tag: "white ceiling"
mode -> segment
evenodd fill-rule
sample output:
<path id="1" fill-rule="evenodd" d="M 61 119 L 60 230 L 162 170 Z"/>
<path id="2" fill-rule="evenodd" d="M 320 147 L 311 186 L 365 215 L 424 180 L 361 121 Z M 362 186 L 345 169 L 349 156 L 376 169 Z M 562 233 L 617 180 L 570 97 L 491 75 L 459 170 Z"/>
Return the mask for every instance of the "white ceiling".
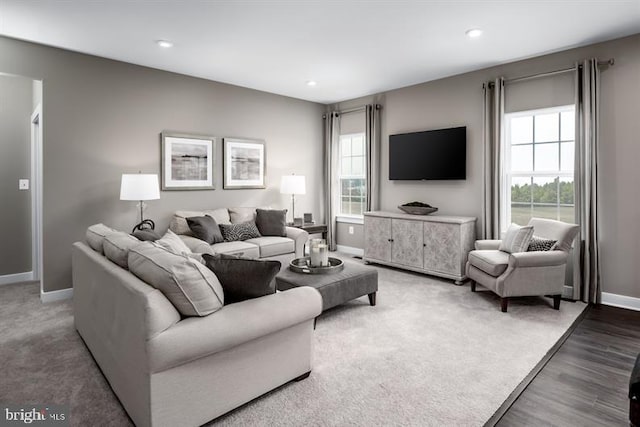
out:
<path id="1" fill-rule="evenodd" d="M 72 0 L 60 1 L 0 0 L 0 33 L 7 36 L 142 65 L 322 103 L 332 103 L 551 52 L 611 39 L 640 32 L 640 0 L 557 0 L 524 1 L 444 0 L 403 1 L 383 0 L 298 0 L 178 1 Z M 485 32 L 479 39 L 469 39 L 463 33 L 474 26 Z M 168 39 L 176 44 L 172 49 L 161 49 L 153 41 L 158 39 Z M 306 86 L 308 80 L 317 80 L 317 87 Z"/>

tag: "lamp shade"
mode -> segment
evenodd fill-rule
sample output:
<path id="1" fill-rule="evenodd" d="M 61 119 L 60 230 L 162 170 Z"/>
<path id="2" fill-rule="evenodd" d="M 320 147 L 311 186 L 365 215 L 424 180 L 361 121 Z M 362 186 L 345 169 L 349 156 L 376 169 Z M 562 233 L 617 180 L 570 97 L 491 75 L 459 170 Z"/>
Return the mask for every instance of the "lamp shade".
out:
<path id="1" fill-rule="evenodd" d="M 133 200 L 137 201 L 146 200 L 155 200 L 160 198 L 159 189 L 159 183 L 157 174 L 122 174 L 120 200 Z"/>
<path id="2" fill-rule="evenodd" d="M 281 186 L 280 190 L 281 194 L 293 194 L 291 195 L 300 194 L 306 194 L 305 176 L 295 175 L 283 175 L 281 181 Z"/>

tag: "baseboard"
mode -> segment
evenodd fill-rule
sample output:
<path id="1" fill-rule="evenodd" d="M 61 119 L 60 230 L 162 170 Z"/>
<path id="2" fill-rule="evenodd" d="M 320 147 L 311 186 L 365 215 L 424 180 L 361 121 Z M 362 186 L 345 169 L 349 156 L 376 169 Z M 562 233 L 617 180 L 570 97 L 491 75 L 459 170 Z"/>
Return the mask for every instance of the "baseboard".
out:
<path id="1" fill-rule="evenodd" d="M 58 301 L 72 298 L 73 294 L 73 288 L 67 288 L 67 289 L 45 292 L 41 291 L 40 299 L 42 303 L 46 303 Z"/>
<path id="2" fill-rule="evenodd" d="M 638 311 L 640 311 L 640 298 L 631 297 L 617 294 L 603 292 L 601 295 L 601 304 L 615 307 L 628 309 Z"/>
<path id="3" fill-rule="evenodd" d="M 30 281 L 34 280 L 33 272 L 26 272 L 22 273 L 12 274 L 0 276 L 0 285 L 10 284 L 15 283 Z"/>
<path id="4" fill-rule="evenodd" d="M 350 247 L 349 246 L 337 245 L 337 251 L 356 256 L 360 256 L 361 258 L 364 254 L 364 250 L 360 248 Z"/>

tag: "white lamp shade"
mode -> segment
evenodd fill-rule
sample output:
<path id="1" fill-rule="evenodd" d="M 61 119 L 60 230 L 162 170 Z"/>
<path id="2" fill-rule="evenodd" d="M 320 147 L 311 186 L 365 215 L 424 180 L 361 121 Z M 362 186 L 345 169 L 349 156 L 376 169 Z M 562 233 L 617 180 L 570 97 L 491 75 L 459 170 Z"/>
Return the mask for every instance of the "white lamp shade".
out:
<path id="1" fill-rule="evenodd" d="M 281 186 L 280 190 L 281 194 L 305 194 L 306 192 L 305 176 L 295 175 L 286 175 L 282 177 L 281 182 Z"/>
<path id="2" fill-rule="evenodd" d="M 123 174 L 121 184 L 120 200 L 134 200 L 138 201 L 145 200 L 155 200 L 160 198 L 159 189 L 159 183 L 157 174 Z"/>

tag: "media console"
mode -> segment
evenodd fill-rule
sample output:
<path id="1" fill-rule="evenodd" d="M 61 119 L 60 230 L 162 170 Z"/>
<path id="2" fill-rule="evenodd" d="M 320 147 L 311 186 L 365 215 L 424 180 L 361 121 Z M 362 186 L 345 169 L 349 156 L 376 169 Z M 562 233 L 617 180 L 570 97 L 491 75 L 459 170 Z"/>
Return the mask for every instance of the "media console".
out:
<path id="1" fill-rule="evenodd" d="M 424 216 L 390 212 L 374 211 L 364 213 L 364 262 L 383 264 L 455 280 L 455 284 L 461 284 L 465 277 L 465 267 L 468 254 L 474 247 L 476 217 L 443 216 L 439 215 Z"/>

